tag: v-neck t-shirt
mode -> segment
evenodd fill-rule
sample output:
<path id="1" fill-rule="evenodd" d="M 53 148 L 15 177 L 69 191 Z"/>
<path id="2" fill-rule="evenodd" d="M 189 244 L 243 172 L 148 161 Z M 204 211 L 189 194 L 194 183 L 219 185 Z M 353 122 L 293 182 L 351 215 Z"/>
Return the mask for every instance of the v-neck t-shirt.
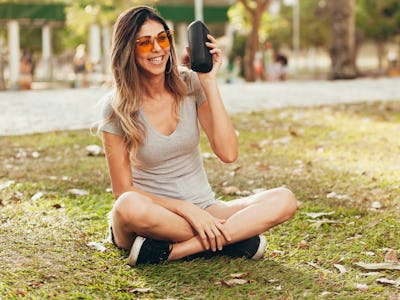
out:
<path id="1" fill-rule="evenodd" d="M 200 132 L 197 114 L 198 107 L 206 100 L 196 73 L 190 70 L 185 70 L 180 73 L 183 80 L 187 85 L 188 92 L 184 100 L 180 103 L 179 112 L 179 119 L 175 130 L 169 135 L 165 135 L 153 128 L 143 112 L 139 110 L 139 117 L 145 128 L 146 135 L 137 153 L 137 158 L 141 162 L 140 166 L 135 166 L 131 163 L 133 182 L 134 186 L 157 196 L 190 201 L 203 209 L 216 202 L 205 172 L 199 146 Z M 119 119 L 115 115 L 111 121 L 101 126 L 100 130 L 119 135 L 123 135 Z M 107 119 L 112 112 L 112 103 L 115 92 L 106 95 L 103 112 L 103 120 Z"/>

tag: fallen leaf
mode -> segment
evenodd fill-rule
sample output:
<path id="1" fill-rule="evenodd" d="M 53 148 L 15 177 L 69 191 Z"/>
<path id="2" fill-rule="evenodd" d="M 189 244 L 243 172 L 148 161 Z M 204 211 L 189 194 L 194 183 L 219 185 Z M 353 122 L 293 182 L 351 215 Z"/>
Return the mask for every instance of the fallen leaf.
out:
<path id="1" fill-rule="evenodd" d="M 381 202 L 375 201 L 371 203 L 371 208 L 374 209 L 380 209 L 382 208 L 382 204 L 380 203 Z"/>
<path id="2" fill-rule="evenodd" d="M 396 255 L 394 250 L 392 249 L 390 249 L 385 255 L 384 260 L 385 262 L 394 263 L 398 263 L 398 259 Z"/>
<path id="3" fill-rule="evenodd" d="M 368 290 L 368 286 L 367 284 L 363 284 L 359 283 L 355 285 L 357 289 L 364 292 Z"/>
<path id="4" fill-rule="evenodd" d="M 371 270 L 382 270 L 380 269 L 387 270 L 400 270 L 400 263 L 392 263 L 388 262 L 382 263 L 370 263 L 370 264 L 362 262 L 360 262 L 356 263 L 356 265 L 364 269 Z"/>
<path id="5" fill-rule="evenodd" d="M 340 222 L 333 220 L 321 219 L 323 220 L 306 220 L 309 222 L 314 224 L 311 224 L 311 226 L 318 228 L 322 225 L 325 224 L 339 224 L 344 222 Z"/>
<path id="6" fill-rule="evenodd" d="M 131 293 L 148 293 L 152 291 L 152 289 L 150 288 L 135 288 L 128 291 Z"/>
<path id="7" fill-rule="evenodd" d="M 40 153 L 36 151 L 35 151 L 31 153 L 32 158 L 39 158 L 40 157 Z"/>
<path id="8" fill-rule="evenodd" d="M 346 268 L 342 265 L 338 264 L 333 264 L 334 267 L 338 269 L 341 274 L 343 274 L 347 272 Z"/>
<path id="9" fill-rule="evenodd" d="M 7 188 L 14 184 L 16 182 L 13 180 L 8 180 L 10 181 L 1 182 L 0 185 L 0 190 Z"/>
<path id="10" fill-rule="evenodd" d="M 100 146 L 94 144 L 92 145 L 88 145 L 86 148 L 86 149 L 88 152 L 88 156 L 99 156 L 103 154 L 102 149 Z"/>
<path id="11" fill-rule="evenodd" d="M 226 186 L 221 189 L 221 193 L 224 195 L 229 195 L 238 193 L 240 191 L 238 187 L 234 186 Z"/>
<path id="12" fill-rule="evenodd" d="M 69 193 L 79 196 L 84 196 L 89 194 L 88 191 L 87 191 L 83 189 L 72 189 L 68 190 Z"/>
<path id="13" fill-rule="evenodd" d="M 230 277 L 235 278 L 241 278 L 249 275 L 249 272 L 245 272 L 247 273 L 234 273 L 229 275 Z"/>
<path id="14" fill-rule="evenodd" d="M 318 218 L 323 216 L 327 216 L 331 215 L 335 213 L 335 211 L 330 211 L 332 212 L 327 212 L 311 213 L 313 212 L 309 213 L 305 213 L 308 217 L 313 218 Z"/>
<path id="15" fill-rule="evenodd" d="M 43 196 L 44 196 L 44 193 L 42 192 L 38 192 L 34 194 L 31 198 L 32 201 L 35 201 L 39 199 Z"/>
<path id="16" fill-rule="evenodd" d="M 298 248 L 301 249 L 309 248 L 311 246 L 306 242 L 308 241 L 303 240 L 298 243 Z"/>
<path id="17" fill-rule="evenodd" d="M 351 200 L 351 197 L 347 195 L 345 195 L 337 194 L 336 192 L 332 192 L 330 193 L 329 193 L 325 196 L 329 199 L 333 199 L 334 198 L 340 200 Z"/>
<path id="18" fill-rule="evenodd" d="M 222 279 L 221 280 L 221 284 L 226 286 L 231 287 L 235 285 L 240 285 L 247 284 L 251 282 L 250 280 L 244 279 L 235 278 L 235 279 L 226 280 Z"/>
<path id="19" fill-rule="evenodd" d="M 87 246 L 101 252 L 106 252 L 107 249 L 106 248 L 103 244 L 96 242 L 90 242 L 86 244 L 88 245 Z"/>
<path id="20" fill-rule="evenodd" d="M 385 278 L 380 278 L 376 279 L 376 282 L 383 284 L 388 284 L 398 286 L 400 286 L 400 278 L 395 281 L 396 280 L 393 280 Z"/>

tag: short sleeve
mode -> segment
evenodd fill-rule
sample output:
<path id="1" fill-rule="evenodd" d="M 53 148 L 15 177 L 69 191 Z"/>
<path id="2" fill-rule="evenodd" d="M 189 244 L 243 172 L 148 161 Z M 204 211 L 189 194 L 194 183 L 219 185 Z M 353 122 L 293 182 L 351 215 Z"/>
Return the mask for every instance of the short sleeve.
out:
<path id="1" fill-rule="evenodd" d="M 115 95 L 115 93 L 114 92 L 106 95 L 102 100 L 102 115 L 101 122 L 99 128 L 100 131 L 103 131 L 122 136 L 124 134 L 123 133 L 119 119 L 115 114 L 113 114 L 112 102 Z"/>
<path id="2" fill-rule="evenodd" d="M 206 98 L 202 88 L 199 80 L 198 75 L 196 72 L 191 71 L 191 88 L 194 94 L 196 103 L 196 107 L 198 107 L 207 100 L 206 99 Z"/>

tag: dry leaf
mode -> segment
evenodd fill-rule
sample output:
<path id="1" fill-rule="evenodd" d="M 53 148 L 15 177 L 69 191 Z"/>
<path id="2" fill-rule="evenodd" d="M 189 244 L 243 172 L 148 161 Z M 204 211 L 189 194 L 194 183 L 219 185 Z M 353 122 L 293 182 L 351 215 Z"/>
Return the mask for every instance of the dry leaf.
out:
<path id="1" fill-rule="evenodd" d="M 83 189 L 71 189 L 69 190 L 68 191 L 68 192 L 77 196 L 84 196 L 89 194 L 88 191 L 87 191 Z"/>
<path id="2" fill-rule="evenodd" d="M 90 242 L 86 244 L 88 245 L 87 246 L 101 252 L 106 252 L 107 249 L 106 248 L 103 244 L 96 242 Z"/>
<path id="3" fill-rule="evenodd" d="M 357 285 L 356 283 L 356 288 L 359 290 L 364 292 L 368 290 L 368 286 L 369 285 L 365 284 L 358 283 Z"/>
<path id="4" fill-rule="evenodd" d="M 331 192 L 326 195 L 327 198 L 330 199 L 334 198 L 340 200 L 351 200 L 351 197 L 347 195 L 342 195 L 338 194 L 335 192 Z"/>
<path id="5" fill-rule="evenodd" d="M 308 248 L 311 246 L 306 242 L 308 241 L 303 240 L 298 243 L 298 248 L 301 249 Z"/>
<path id="6" fill-rule="evenodd" d="M 247 273 L 234 273 L 229 275 L 230 277 L 235 278 L 241 278 L 249 275 L 249 272 L 245 272 Z"/>
<path id="7" fill-rule="evenodd" d="M 371 203 L 371 208 L 374 209 L 380 209 L 382 208 L 382 204 L 380 203 L 381 202 L 375 201 Z"/>
<path id="8" fill-rule="evenodd" d="M 152 291 L 152 289 L 150 288 L 135 288 L 128 291 L 131 293 L 148 293 Z"/>
<path id="9" fill-rule="evenodd" d="M 228 187 L 224 187 L 221 189 L 221 193 L 224 195 L 228 195 L 235 194 L 239 192 L 240 192 L 239 188 L 235 186 L 226 186 Z"/>
<path id="10" fill-rule="evenodd" d="M 36 151 L 35 151 L 31 153 L 32 158 L 39 158 L 40 157 L 40 153 Z"/>
<path id="11" fill-rule="evenodd" d="M 244 279 L 235 278 L 235 279 L 226 280 L 222 279 L 221 282 L 221 284 L 226 286 L 231 287 L 235 285 L 241 285 L 246 284 L 251 282 L 250 280 Z"/>
<path id="12" fill-rule="evenodd" d="M 339 264 L 333 264 L 334 267 L 338 269 L 341 274 L 343 274 L 347 272 L 346 268 L 343 266 Z"/>
<path id="13" fill-rule="evenodd" d="M 322 216 L 326 216 L 331 215 L 335 213 L 335 211 L 330 211 L 332 212 L 328 212 L 312 213 L 305 213 L 308 217 L 313 218 L 318 218 Z"/>
<path id="14" fill-rule="evenodd" d="M 41 198 L 44 194 L 43 192 L 38 192 L 34 194 L 31 198 L 32 201 L 35 201 Z"/>
<path id="15" fill-rule="evenodd" d="M 102 152 L 102 148 L 99 146 L 94 144 L 92 145 L 88 145 L 86 148 L 86 149 L 88 152 L 88 156 L 99 156 L 103 154 Z"/>
<path id="16" fill-rule="evenodd" d="M 382 263 L 370 263 L 370 264 L 362 262 L 359 262 L 355 264 L 363 269 L 372 270 L 400 270 L 400 263 L 392 263 L 388 262 Z"/>
<path id="17" fill-rule="evenodd" d="M 8 180 L 10 181 L 1 182 L 0 185 L 0 190 L 7 188 L 14 184 L 16 182 L 13 180 Z"/>
<path id="18" fill-rule="evenodd" d="M 378 278 L 376 281 L 379 283 L 384 284 L 388 284 L 398 286 L 400 286 L 400 278 L 395 281 L 396 280 L 393 280 L 385 278 Z"/>
<path id="19" fill-rule="evenodd" d="M 385 263 L 386 262 L 393 263 L 398 263 L 398 259 L 396 255 L 394 250 L 393 249 L 389 249 L 389 250 L 386 254 L 384 258 Z"/>
<path id="20" fill-rule="evenodd" d="M 323 224 L 339 224 L 344 222 L 340 222 L 332 220 L 323 219 L 321 220 L 306 220 L 309 222 L 314 224 L 311 224 L 311 226 L 318 228 Z"/>

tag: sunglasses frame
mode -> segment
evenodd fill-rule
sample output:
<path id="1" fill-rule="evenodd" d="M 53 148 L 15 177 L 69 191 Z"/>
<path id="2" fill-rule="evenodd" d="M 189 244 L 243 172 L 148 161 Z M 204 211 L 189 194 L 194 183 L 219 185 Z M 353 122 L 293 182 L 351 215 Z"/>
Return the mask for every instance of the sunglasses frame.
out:
<path id="1" fill-rule="evenodd" d="M 160 32 L 155 36 L 151 36 L 149 35 L 138 37 L 135 41 L 135 46 L 139 52 L 143 53 L 147 53 L 152 51 L 154 47 L 154 41 L 157 41 L 157 44 L 163 49 L 164 49 L 170 46 L 172 42 L 172 38 L 174 33 L 174 30 L 164 30 Z M 161 34 L 165 34 L 164 33 L 167 35 L 168 41 L 168 46 L 163 46 L 158 40 Z M 150 42 L 151 42 L 149 46 L 140 46 L 139 44 L 143 39 L 150 40 Z"/>

